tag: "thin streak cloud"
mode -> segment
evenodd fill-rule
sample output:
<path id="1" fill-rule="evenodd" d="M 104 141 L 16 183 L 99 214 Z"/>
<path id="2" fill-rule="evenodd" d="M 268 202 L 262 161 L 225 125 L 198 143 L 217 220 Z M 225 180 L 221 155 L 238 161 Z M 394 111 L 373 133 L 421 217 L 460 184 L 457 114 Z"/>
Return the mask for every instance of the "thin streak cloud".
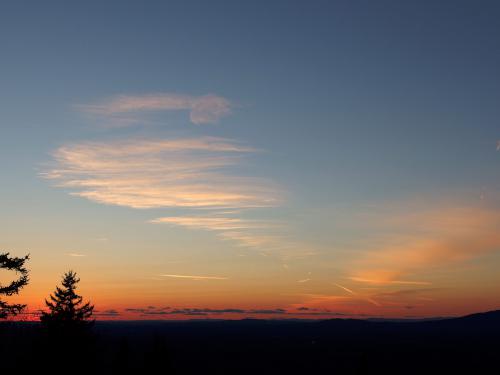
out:
<path id="1" fill-rule="evenodd" d="M 340 288 L 346 291 L 351 294 L 355 295 L 355 294 L 352 290 L 341 285 L 336 283 L 333 284 Z"/>
<path id="2" fill-rule="evenodd" d="M 297 283 L 305 283 L 310 281 L 312 279 L 307 278 L 309 279 L 306 279 L 298 280 Z"/>
<path id="3" fill-rule="evenodd" d="M 272 231 L 280 227 L 279 223 L 264 220 L 246 219 L 235 217 L 227 217 L 230 213 L 220 215 L 216 213 L 212 216 L 194 216 L 172 217 L 163 217 L 152 220 L 151 223 L 173 225 L 216 232 L 218 237 L 224 240 L 229 240 L 237 243 L 238 245 L 246 247 L 262 247 L 273 248 L 283 243 L 282 239 Z"/>
<path id="4" fill-rule="evenodd" d="M 245 220 L 240 218 L 218 217 L 163 217 L 151 221 L 154 223 L 163 223 L 172 224 L 189 227 L 200 229 L 204 229 L 216 231 L 221 231 L 238 230 L 254 228 L 261 228 L 265 225 L 254 220 Z"/>
<path id="5" fill-rule="evenodd" d="M 377 285 L 388 285 L 392 284 L 399 285 L 430 285 L 431 283 L 426 281 L 422 281 L 400 280 L 394 280 L 390 278 L 369 278 L 353 277 L 349 277 L 349 279 L 356 282 L 372 284 Z"/>
<path id="6" fill-rule="evenodd" d="M 71 257 L 83 257 L 87 256 L 85 254 L 77 253 L 68 253 L 67 255 Z"/>
<path id="7" fill-rule="evenodd" d="M 184 279 L 201 280 L 225 280 L 229 279 L 227 277 L 217 276 L 204 276 L 186 275 L 166 274 L 162 274 L 161 277 L 178 278 Z"/>

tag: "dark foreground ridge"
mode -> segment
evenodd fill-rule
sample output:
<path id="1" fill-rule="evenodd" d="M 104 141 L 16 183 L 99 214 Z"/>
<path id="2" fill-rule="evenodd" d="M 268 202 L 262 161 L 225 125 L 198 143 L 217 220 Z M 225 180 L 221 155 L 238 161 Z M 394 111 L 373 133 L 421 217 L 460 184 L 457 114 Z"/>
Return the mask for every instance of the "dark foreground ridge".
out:
<path id="1" fill-rule="evenodd" d="M 155 374 L 372 374 L 443 374 L 468 373 L 473 374 L 500 373 L 500 310 L 457 318 L 404 322 L 337 319 L 318 321 L 243 320 L 235 321 L 133 321 L 97 322 L 93 330 L 93 339 L 85 343 L 86 349 L 74 351 L 72 370 L 59 373 L 118 374 L 130 373 L 146 374 L 153 370 Z M 44 335 L 38 323 L 1 323 L 0 328 L 0 348 L 2 355 L 2 374 L 31 366 L 35 369 L 43 368 L 58 357 L 58 351 L 46 346 Z M 72 346 L 71 340 L 64 345 Z"/>

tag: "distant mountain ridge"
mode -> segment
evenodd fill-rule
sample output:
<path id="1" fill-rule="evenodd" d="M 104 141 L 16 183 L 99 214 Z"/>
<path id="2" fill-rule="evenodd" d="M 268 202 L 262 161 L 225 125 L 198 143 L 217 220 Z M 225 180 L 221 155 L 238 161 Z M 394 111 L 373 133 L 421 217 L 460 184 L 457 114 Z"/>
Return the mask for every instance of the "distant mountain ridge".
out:
<path id="1" fill-rule="evenodd" d="M 171 370 L 165 373 L 190 374 L 210 373 L 243 375 L 266 374 L 376 374 L 393 375 L 450 374 L 500 374 L 498 355 L 500 351 L 500 310 L 458 317 L 417 321 L 379 321 L 355 319 L 307 320 L 260 320 L 256 319 L 228 320 L 154 321 L 98 321 L 93 329 L 97 346 L 91 359 L 104 374 L 127 373 L 115 369 L 119 365 L 131 373 L 145 373 L 154 361 Z M 12 358 L 12 373 L 18 370 L 18 364 L 29 358 L 35 372 L 46 357 L 39 352 L 44 345 L 44 336 L 39 324 L 31 322 L 11 322 L 11 324 L 0 324 L 0 351 L 5 358 Z"/>

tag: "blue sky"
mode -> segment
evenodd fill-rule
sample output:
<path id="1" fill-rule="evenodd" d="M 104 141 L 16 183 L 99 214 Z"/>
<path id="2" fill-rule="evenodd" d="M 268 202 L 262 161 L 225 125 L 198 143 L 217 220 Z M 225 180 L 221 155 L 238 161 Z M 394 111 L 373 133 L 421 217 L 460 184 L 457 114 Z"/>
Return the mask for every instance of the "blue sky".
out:
<path id="1" fill-rule="evenodd" d="M 384 231 L 415 232 L 415 223 L 402 229 L 380 228 L 365 216 L 407 216 L 411 211 L 426 222 L 434 209 L 454 216 L 487 211 L 480 225 L 486 233 L 498 223 L 499 153 L 500 37 L 500 8 L 495 2 L 451 1 L 272 1 L 259 3 L 238 1 L 100 2 L 46 2 L 3 3 L 0 15 L 0 99 L 3 104 L 0 113 L 0 165 L 4 173 L 0 190 L 2 234 L 1 246 L 16 252 L 33 251 L 36 278 L 45 286 L 72 261 L 85 272 L 100 263 L 105 270 L 120 258 L 124 268 L 112 280 L 124 280 L 135 260 L 135 249 L 147 242 L 144 258 L 155 257 L 169 275 L 194 271 L 210 274 L 235 274 L 234 270 L 247 267 L 250 280 L 260 266 L 273 281 L 285 277 L 271 267 L 290 269 L 292 279 L 309 280 L 308 272 L 322 274 L 318 283 L 308 294 L 328 293 L 325 282 L 353 282 L 358 254 L 380 251 L 359 242 L 373 241 Z M 44 173 L 69 166 L 55 156 L 63 148 L 96 146 L 100 151 L 84 149 L 97 160 L 109 158 L 104 150 L 146 140 L 205 140 L 209 138 L 248 148 L 235 154 L 222 150 L 184 150 L 181 157 L 163 149 L 160 159 L 167 164 L 172 157 L 186 163 L 205 158 L 223 158 L 219 175 L 203 169 L 197 185 L 216 180 L 215 187 L 256 194 L 253 204 L 275 197 L 277 202 L 258 209 L 225 204 L 217 208 L 231 209 L 231 225 L 241 220 L 255 232 L 282 241 L 276 253 L 264 242 L 254 254 L 270 253 L 274 260 L 254 259 L 242 264 L 227 253 L 241 252 L 239 246 L 204 231 L 221 233 L 212 220 L 186 228 L 182 224 L 152 225 L 151 221 L 166 217 L 198 217 L 206 213 L 169 204 L 140 208 L 69 195 L 83 189 L 54 185 L 110 171 L 87 170 L 75 177 L 73 172 L 56 181 L 42 177 Z M 208 96 L 222 104 L 224 112 L 207 121 L 192 121 L 192 107 Z M 108 109 L 120 98 L 167 100 L 161 108 L 133 109 L 122 112 Z M 192 265 L 178 270 L 166 263 L 181 259 Z M 142 263 L 140 275 L 155 275 L 161 272 Z M 492 240 L 481 253 L 495 254 L 499 244 Z M 318 254 L 290 264 L 300 247 L 300 254 Z M 276 281 L 276 288 L 282 295 L 291 292 Z M 399 241 L 383 239 L 377 248 Z M 105 115 L 88 109 L 107 107 Z M 64 256 L 77 253 L 85 256 L 85 260 Z M 416 277 L 422 271 L 412 269 L 407 275 Z M 195 265 L 198 255 L 208 266 Z M 279 299 L 281 307 L 296 303 Z M 393 264 L 380 266 L 384 274 Z M 131 155 L 119 154 L 117 162 Z M 168 242 L 175 248 L 164 252 Z M 252 303 L 267 305 L 254 297 Z M 32 298 L 44 291 L 35 289 Z M 107 247 L 106 259 L 99 258 Z"/>

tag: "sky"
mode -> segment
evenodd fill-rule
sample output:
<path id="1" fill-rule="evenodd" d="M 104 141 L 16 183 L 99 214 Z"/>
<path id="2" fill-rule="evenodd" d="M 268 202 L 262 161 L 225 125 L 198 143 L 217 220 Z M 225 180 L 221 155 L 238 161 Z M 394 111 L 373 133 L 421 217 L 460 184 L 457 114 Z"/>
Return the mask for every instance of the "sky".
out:
<path id="1" fill-rule="evenodd" d="M 500 308 L 500 123 L 500 7 L 496 1 L 194 1 L 167 1 L 3 2 L 0 11 L 0 250 L 19 256 L 29 253 L 30 285 L 11 300 L 28 303 L 28 313 L 38 312 L 65 272 L 71 269 L 80 275 L 80 293 L 95 304 L 98 319 L 123 319 L 401 317 L 452 316 Z M 16 276 L 2 271 L 0 283 Z"/>

